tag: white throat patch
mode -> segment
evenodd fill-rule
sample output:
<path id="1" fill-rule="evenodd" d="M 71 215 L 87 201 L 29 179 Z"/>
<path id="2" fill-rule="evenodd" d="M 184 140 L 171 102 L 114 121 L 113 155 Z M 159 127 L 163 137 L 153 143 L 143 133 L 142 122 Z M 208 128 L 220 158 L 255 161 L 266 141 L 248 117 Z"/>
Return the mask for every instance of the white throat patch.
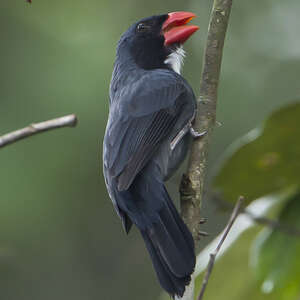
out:
<path id="1" fill-rule="evenodd" d="M 174 71 L 179 74 L 181 73 L 181 68 L 183 65 L 184 58 L 185 56 L 185 52 L 182 47 L 183 46 L 180 46 L 174 51 L 170 54 L 169 54 L 167 58 L 164 62 L 165 64 L 169 64 Z"/>

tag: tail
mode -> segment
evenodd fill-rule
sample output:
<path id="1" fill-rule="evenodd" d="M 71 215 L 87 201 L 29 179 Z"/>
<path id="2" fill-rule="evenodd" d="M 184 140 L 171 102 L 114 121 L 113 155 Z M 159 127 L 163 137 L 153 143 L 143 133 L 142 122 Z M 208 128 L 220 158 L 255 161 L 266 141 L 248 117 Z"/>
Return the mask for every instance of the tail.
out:
<path id="1" fill-rule="evenodd" d="M 152 260 L 153 265 L 161 285 L 173 298 L 175 294 L 181 297 L 185 290 L 185 286 L 189 284 L 195 265 L 194 241 L 190 232 L 178 213 L 163 184 L 161 184 L 160 190 L 163 203 L 161 210 L 158 213 L 158 217 L 152 226 L 140 230 Z M 156 201 L 159 199 L 152 199 L 152 201 Z"/>
<path id="2" fill-rule="evenodd" d="M 150 165 L 148 170 L 144 170 L 135 180 L 129 189 L 125 191 L 119 191 L 117 195 L 117 200 L 118 206 L 139 229 L 143 237 L 161 286 L 173 297 L 177 295 L 181 297 L 185 290 L 185 286 L 189 284 L 195 265 L 195 257 L 194 242 L 191 234 L 181 218 L 168 194 L 162 180 L 160 180 L 160 175 L 159 171 Z"/>

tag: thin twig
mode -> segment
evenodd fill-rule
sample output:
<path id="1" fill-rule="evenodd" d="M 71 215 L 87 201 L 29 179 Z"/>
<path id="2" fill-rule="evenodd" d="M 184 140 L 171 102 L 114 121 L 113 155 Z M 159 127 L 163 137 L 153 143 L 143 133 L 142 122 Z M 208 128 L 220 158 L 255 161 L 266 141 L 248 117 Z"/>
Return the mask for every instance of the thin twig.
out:
<path id="1" fill-rule="evenodd" d="M 4 135 L 0 137 L 0 148 L 1 148 L 8 145 L 20 140 L 39 133 L 53 129 L 64 127 L 72 127 L 76 126 L 77 122 L 77 118 L 76 115 L 72 114 L 70 115 L 69 115 L 54 119 L 38 123 L 36 123 L 32 124 L 27 127 L 20 129 Z"/>
<path id="2" fill-rule="evenodd" d="M 197 249 L 199 245 L 200 219 L 200 209 L 203 196 L 203 190 L 208 154 L 208 149 L 211 139 L 213 129 L 215 125 L 216 116 L 217 92 L 220 74 L 223 48 L 232 2 L 232 0 L 214 0 L 208 31 L 207 41 L 203 64 L 200 86 L 200 96 L 197 104 L 198 110 L 193 127 L 198 132 L 202 132 L 206 131 L 206 135 L 201 138 L 195 139 L 193 143 L 189 160 L 187 173 L 182 180 L 180 189 L 181 201 L 181 213 L 184 220 L 192 233 L 195 243 Z"/>
<path id="3" fill-rule="evenodd" d="M 213 269 L 216 257 L 222 246 L 236 219 L 239 214 L 242 203 L 244 201 L 244 197 L 240 196 L 235 206 L 227 225 L 226 226 L 223 234 L 219 243 L 216 248 L 214 252 L 210 254 L 210 257 L 206 272 L 204 276 L 200 293 L 198 297 L 198 300 L 202 300 L 205 291 L 211 274 Z"/>
<path id="4" fill-rule="evenodd" d="M 246 215 L 258 224 L 260 224 L 268 227 L 272 229 L 272 230 L 276 230 L 291 236 L 300 237 L 300 228 L 296 228 L 288 224 L 283 223 L 278 220 L 268 218 L 268 217 L 261 216 L 256 214 L 248 209 L 249 208 L 245 208 L 240 212 Z M 214 192 L 212 192 L 212 196 L 214 200 L 218 205 L 221 209 L 230 210 L 232 210 L 234 206 L 229 202 L 224 199 L 221 194 Z"/>

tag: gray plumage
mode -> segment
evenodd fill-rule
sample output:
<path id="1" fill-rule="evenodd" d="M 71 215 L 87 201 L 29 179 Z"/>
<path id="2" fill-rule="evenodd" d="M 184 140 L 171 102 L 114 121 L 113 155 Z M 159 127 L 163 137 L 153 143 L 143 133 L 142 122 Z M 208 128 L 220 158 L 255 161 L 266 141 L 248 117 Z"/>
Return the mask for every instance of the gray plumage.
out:
<path id="1" fill-rule="evenodd" d="M 133 222 L 140 230 L 152 259 L 153 264 L 161 284 L 171 295 L 182 295 L 193 271 L 195 263 L 194 244 L 190 233 L 177 212 L 164 186 L 163 182 L 169 178 L 179 166 L 186 156 L 190 137 L 188 134 L 183 137 L 172 152 L 170 145 L 172 141 L 179 132 L 193 117 L 196 107 L 195 97 L 192 90 L 186 81 L 167 65 L 162 65 L 161 68 L 145 69 L 138 64 L 131 45 L 137 43 L 133 25 L 122 37 L 118 45 L 117 54 L 110 87 L 110 107 L 103 148 L 104 176 L 110 197 L 126 231 L 130 230 Z M 163 62 L 167 57 L 161 57 Z"/>

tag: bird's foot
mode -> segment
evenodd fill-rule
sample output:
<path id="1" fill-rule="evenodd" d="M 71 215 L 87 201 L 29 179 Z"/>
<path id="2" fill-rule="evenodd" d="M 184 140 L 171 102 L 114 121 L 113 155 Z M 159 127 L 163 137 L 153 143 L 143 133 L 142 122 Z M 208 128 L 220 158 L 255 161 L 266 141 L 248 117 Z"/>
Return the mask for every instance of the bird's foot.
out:
<path id="1" fill-rule="evenodd" d="M 176 146 L 187 133 L 188 132 L 190 133 L 193 138 L 197 138 L 201 137 L 205 135 L 207 131 L 202 131 L 204 132 L 198 133 L 192 126 L 192 118 L 180 131 L 171 142 L 170 145 L 171 150 L 173 151 L 174 150 Z"/>
<path id="2" fill-rule="evenodd" d="M 185 125 L 175 137 L 170 144 L 170 147 L 172 151 L 173 151 L 176 146 L 186 134 L 188 131 L 189 133 L 190 127 L 190 123 L 186 124 L 188 125 Z"/>
<path id="3" fill-rule="evenodd" d="M 192 124 L 189 129 L 189 131 L 192 137 L 194 138 L 198 138 L 204 136 L 207 132 L 208 131 L 198 132 L 192 127 Z"/>
<path id="4" fill-rule="evenodd" d="M 207 218 L 200 218 L 199 223 L 200 224 L 205 224 L 207 222 Z"/>
<path id="5" fill-rule="evenodd" d="M 210 235 L 206 232 L 204 231 L 199 231 L 196 237 L 197 240 L 199 240 L 203 237 L 206 237 Z"/>
<path id="6" fill-rule="evenodd" d="M 208 233 L 204 231 L 199 231 L 198 235 L 200 236 L 204 236 L 205 237 L 209 236 L 209 233 Z"/>

